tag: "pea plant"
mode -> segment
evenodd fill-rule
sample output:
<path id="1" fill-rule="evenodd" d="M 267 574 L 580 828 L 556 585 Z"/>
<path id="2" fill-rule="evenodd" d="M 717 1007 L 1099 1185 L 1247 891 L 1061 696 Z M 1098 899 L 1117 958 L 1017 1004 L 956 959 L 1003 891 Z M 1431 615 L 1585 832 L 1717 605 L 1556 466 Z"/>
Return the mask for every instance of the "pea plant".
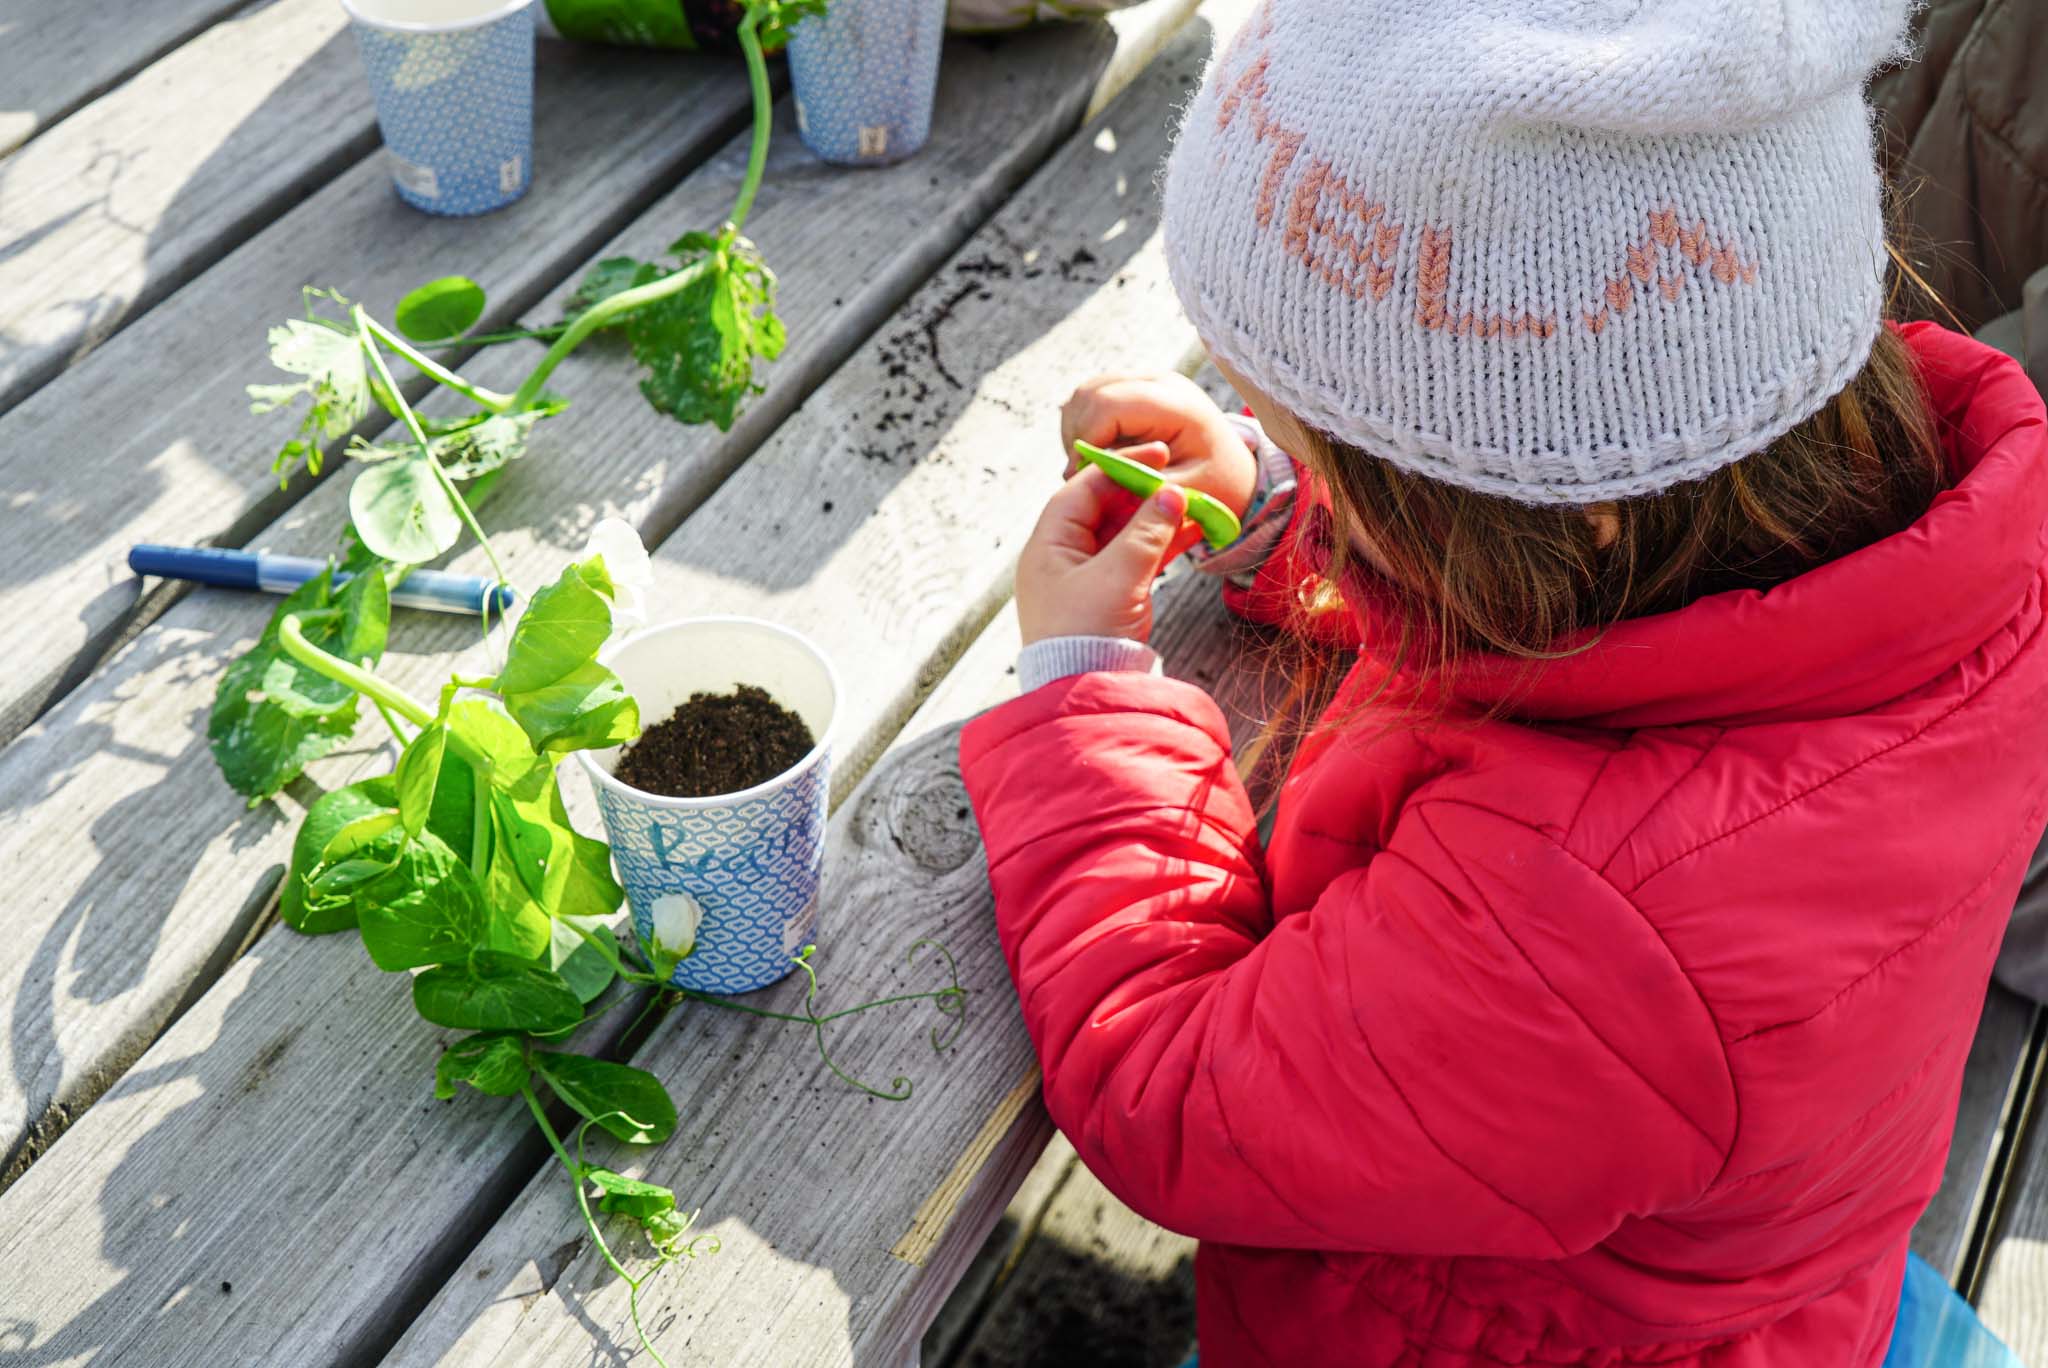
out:
<path id="1" fill-rule="evenodd" d="M 409 974 L 413 1007 L 428 1023 L 470 1033 L 444 1049 L 435 1068 L 435 1096 L 450 1100 L 463 1085 L 489 1096 L 522 1098 L 571 1184 L 594 1245 L 628 1285 L 634 1328 L 658 1363 L 638 1316 L 639 1289 L 654 1270 L 703 1250 L 672 1191 L 588 1161 L 585 1137 L 593 1126 L 626 1143 L 659 1143 L 675 1132 L 678 1110 L 660 1080 L 643 1070 L 562 1047 L 588 1023 L 652 990 L 647 1012 L 684 1000 L 811 1027 L 825 1063 L 844 1080 L 889 1101 L 908 1098 L 912 1085 L 900 1075 L 886 1091 L 849 1076 L 826 1048 L 826 1025 L 892 1003 L 930 1002 L 946 1020 L 930 1032 L 934 1050 L 949 1049 L 964 1021 L 966 993 L 945 947 L 923 940 L 910 949 L 913 966 L 927 949 L 946 965 L 948 985 L 821 1014 L 810 946 L 794 959 L 810 982 L 799 1015 L 669 986 L 669 973 L 691 945 L 635 947 L 609 926 L 624 897 L 611 872 L 608 847 L 574 829 L 557 783 L 556 762 L 573 751 L 618 745 L 640 731 L 638 704 L 597 656 L 612 635 L 623 590 L 600 553 L 572 563 L 532 600 L 510 634 L 502 669 L 494 676 L 451 676 L 432 707 L 351 657 L 365 624 L 389 612 L 383 570 L 371 564 L 334 592 L 331 568 L 288 598 L 267 638 L 276 646 L 265 689 L 322 704 L 338 692 L 369 701 L 386 718 L 400 746 L 391 771 L 330 791 L 310 806 L 295 839 L 280 902 L 280 917 L 309 935 L 356 929 L 371 960 L 383 971 Z M 607 1243 L 596 1217 L 621 1216 L 644 1232 L 657 1257 L 652 1270 L 635 1279 Z M 542 1100 L 542 1089 L 582 1120 L 566 1144 Z"/>
<path id="2" fill-rule="evenodd" d="M 473 511 L 511 462 L 524 454 L 535 426 L 567 405 L 544 387 L 563 359 L 596 333 L 619 332 L 645 375 L 639 387 L 652 407 L 685 423 L 729 427 L 747 398 L 760 391 L 756 368 L 780 355 L 787 336 L 775 309 L 776 277 L 742 231 L 764 177 L 772 122 L 772 98 L 763 51 L 802 18 L 823 13 L 824 0 L 747 0 L 736 34 L 749 74 L 754 121 L 747 168 L 729 216 L 716 230 L 687 232 L 670 245 L 665 263 L 618 257 L 597 262 L 581 283 L 562 322 L 545 328 L 473 333 L 487 305 L 484 289 L 464 276 L 437 279 L 403 297 L 389 327 L 337 291 L 308 288 L 305 314 L 270 330 L 270 360 L 295 380 L 248 387 L 254 411 L 292 410 L 299 421 L 272 461 L 281 482 L 302 467 L 319 475 L 326 447 L 354 432 L 376 405 L 397 422 L 399 438 L 386 444 L 353 439 L 344 454 L 361 467 L 351 483 L 341 574 L 307 584 L 294 608 L 314 645 L 357 663 L 381 660 L 389 629 L 388 591 L 409 569 L 449 552 L 466 531 L 480 543 L 501 585 L 506 576 Z M 276 689 L 298 673 L 283 662 L 282 609 L 260 641 L 223 678 L 208 725 L 211 749 L 227 781 L 254 804 L 275 795 L 311 762 L 346 742 L 358 723 L 358 695 L 337 685 Z M 546 352 L 510 395 L 474 383 L 428 354 L 441 348 L 490 346 L 522 339 L 547 340 Z M 445 419 L 423 414 L 408 402 L 391 368 L 395 362 L 463 399 L 468 410 Z"/>
<path id="3" fill-rule="evenodd" d="M 474 511 L 541 422 L 566 406 L 544 386 L 563 359 L 598 331 L 623 332 L 651 405 L 683 422 L 729 426 L 784 343 L 772 272 L 741 232 L 765 171 L 772 102 L 762 51 L 825 0 L 748 0 L 736 35 L 748 65 L 755 115 L 748 168 L 727 222 L 672 243 L 669 264 L 610 258 L 589 271 L 557 325 L 478 334 L 486 296 L 474 280 L 447 276 L 405 295 L 388 326 L 334 290 L 308 289 L 306 315 L 271 330 L 270 359 L 297 380 L 249 387 L 254 410 L 297 409 L 298 425 L 272 464 L 283 481 L 302 466 L 318 475 L 325 447 L 355 431 L 375 404 L 398 423 L 392 443 L 351 442 L 350 520 L 329 566 L 282 601 L 257 642 L 225 671 L 208 724 L 212 751 L 228 783 L 260 804 L 355 734 L 366 700 L 396 740 L 389 771 L 322 794 L 301 819 L 279 900 L 280 918 L 307 935 L 355 930 L 378 968 L 408 975 L 414 1008 L 429 1024 L 466 1033 L 439 1055 L 433 1091 L 521 1098 L 571 1185 L 594 1245 L 625 1284 L 641 1345 L 662 1364 L 640 1323 L 639 1290 L 659 1268 L 710 1249 L 670 1189 L 628 1177 L 587 1157 L 591 1128 L 629 1145 L 664 1142 L 679 1124 L 674 1101 L 654 1074 L 572 1048 L 583 1028 L 623 1006 L 642 1003 L 641 1021 L 684 1000 L 808 1027 L 828 1068 L 851 1085 L 891 1101 L 911 1095 L 906 1077 L 877 1088 L 843 1070 L 826 1044 L 829 1024 L 891 1004 L 929 1002 L 943 1019 L 929 1031 L 933 1050 L 949 1050 L 964 1024 L 967 993 L 944 946 L 920 940 L 909 953 L 944 965 L 947 984 L 824 1013 L 811 946 L 793 958 L 808 980 L 801 1013 L 786 1013 L 670 986 L 671 970 L 692 947 L 622 936 L 612 928 L 623 899 L 605 844 L 574 829 L 555 772 L 565 755 L 629 742 L 642 728 L 638 704 L 598 654 L 633 617 L 646 557 L 630 527 L 602 523 L 590 549 L 526 602 L 490 675 L 451 674 L 430 706 L 378 672 L 390 629 L 391 591 L 414 567 L 443 555 L 469 532 L 504 586 L 507 577 Z M 547 341 L 546 353 L 510 395 L 475 384 L 428 353 L 525 339 Z M 443 420 L 417 411 L 392 372 L 394 361 L 468 401 L 469 411 Z M 638 1227 L 656 1255 L 652 1268 L 635 1278 L 604 1236 L 601 1214 Z M 565 1140 L 546 1099 L 579 1119 Z"/>

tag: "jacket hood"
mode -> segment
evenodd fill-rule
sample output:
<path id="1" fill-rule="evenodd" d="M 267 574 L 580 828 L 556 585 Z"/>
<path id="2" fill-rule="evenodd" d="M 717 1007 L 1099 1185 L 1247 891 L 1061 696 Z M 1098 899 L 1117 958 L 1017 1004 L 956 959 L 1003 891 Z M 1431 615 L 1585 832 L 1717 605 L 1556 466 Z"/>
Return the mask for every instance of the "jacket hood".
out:
<path id="1" fill-rule="evenodd" d="M 2006 625 L 2039 579 L 2048 545 L 2048 421 L 2041 396 L 2018 363 L 1999 351 L 1933 324 L 1915 323 L 1899 330 L 1919 363 L 1955 481 L 1910 528 L 1769 589 L 1712 594 L 1674 612 L 1623 621 L 1584 652 L 1540 665 L 1491 655 L 1462 662 L 1450 687 L 1461 703 L 1532 720 L 1624 727 L 1793 720 L 1858 713 L 1924 685 L 1958 663 Z M 1377 634 L 1367 593 L 1346 585 L 1369 649 Z"/>

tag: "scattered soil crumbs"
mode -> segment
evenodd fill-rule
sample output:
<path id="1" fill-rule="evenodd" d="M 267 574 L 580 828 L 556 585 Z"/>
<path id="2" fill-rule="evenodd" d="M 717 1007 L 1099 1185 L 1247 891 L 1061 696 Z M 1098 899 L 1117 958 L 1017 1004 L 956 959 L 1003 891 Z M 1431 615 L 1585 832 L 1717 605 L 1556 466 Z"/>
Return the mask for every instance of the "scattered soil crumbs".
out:
<path id="1" fill-rule="evenodd" d="M 728 694 L 695 693 L 667 719 L 650 728 L 621 756 L 616 775 L 621 781 L 644 792 L 673 797 L 709 797 L 739 792 L 771 779 L 797 765 L 816 744 L 806 724 L 759 687 L 743 685 Z"/>
<path id="2" fill-rule="evenodd" d="M 928 447 L 931 433 L 948 422 L 969 388 L 947 363 L 940 336 L 964 303 L 995 299 L 993 282 L 1032 281 L 1051 274 L 1066 284 L 1099 285 L 1101 260 L 1084 246 L 1063 257 L 1049 257 L 1040 265 L 1026 264 L 1026 250 L 1005 240 L 1005 245 L 1020 259 L 1013 261 L 986 252 L 955 262 L 949 270 L 960 282 L 938 299 L 920 303 L 880 345 L 877 355 L 886 377 L 874 396 L 877 411 L 853 414 L 853 422 L 867 431 L 854 448 L 864 461 L 891 465 L 918 460 Z M 1013 408 L 998 396 L 995 402 Z"/>

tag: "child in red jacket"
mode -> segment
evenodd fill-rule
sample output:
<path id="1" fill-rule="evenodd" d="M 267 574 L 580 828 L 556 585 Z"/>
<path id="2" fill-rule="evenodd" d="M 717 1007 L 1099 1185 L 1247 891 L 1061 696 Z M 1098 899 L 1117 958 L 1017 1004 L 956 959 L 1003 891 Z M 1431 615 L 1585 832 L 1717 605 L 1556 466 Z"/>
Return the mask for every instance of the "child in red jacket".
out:
<path id="1" fill-rule="evenodd" d="M 967 728 L 961 762 L 987 846 L 1000 932 L 1056 1121 L 1100 1179 L 1141 1214 L 1196 1236 L 1203 1363 L 1445 1368 L 1530 1364 L 1873 1368 L 1891 1343 L 1911 1225 L 1939 1185 L 1966 1055 L 2006 915 L 2048 810 L 2048 661 L 2042 635 L 2048 456 L 2041 401 L 2012 361 L 1942 329 L 1881 323 L 1886 253 L 1862 78 L 1896 43 L 1907 0 L 1640 3 L 1287 0 L 1257 14 L 1192 105 L 1165 184 L 1165 246 L 1184 307 L 1259 421 L 1230 420 L 1185 382 L 1123 376 L 1085 385 L 1066 410 L 1067 436 L 1127 447 L 1177 482 L 1135 511 L 1091 468 L 1055 495 L 1017 571 L 1024 695 Z M 1328 710 L 1296 750 L 1264 843 L 1218 708 L 1199 688 L 1158 676 L 1147 642 L 1155 570 L 1192 539 L 1178 485 L 1198 486 L 1247 512 L 1245 539 L 1208 562 L 1241 612 L 1296 627 L 1344 672 Z"/>

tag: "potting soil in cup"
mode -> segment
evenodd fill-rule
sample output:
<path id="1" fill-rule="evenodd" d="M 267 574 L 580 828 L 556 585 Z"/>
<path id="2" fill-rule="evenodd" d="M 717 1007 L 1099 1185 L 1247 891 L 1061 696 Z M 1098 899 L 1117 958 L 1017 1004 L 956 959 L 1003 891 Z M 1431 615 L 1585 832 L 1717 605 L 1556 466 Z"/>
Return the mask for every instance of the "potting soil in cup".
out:
<path id="1" fill-rule="evenodd" d="M 697 798 L 739 793 L 766 782 L 799 764 L 812 750 L 816 741 L 805 722 L 757 686 L 741 685 L 728 694 L 696 692 L 666 719 L 648 729 L 621 755 L 615 776 L 638 790 L 668 797 Z"/>

